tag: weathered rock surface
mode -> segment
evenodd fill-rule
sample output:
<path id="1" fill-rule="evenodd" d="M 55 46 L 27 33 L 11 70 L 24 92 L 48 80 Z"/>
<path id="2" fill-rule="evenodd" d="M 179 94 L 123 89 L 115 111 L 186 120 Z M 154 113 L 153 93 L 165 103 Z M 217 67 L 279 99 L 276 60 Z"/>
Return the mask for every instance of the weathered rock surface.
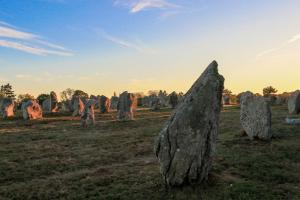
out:
<path id="1" fill-rule="evenodd" d="M 271 139 L 272 135 L 271 128 L 271 110 L 269 102 L 263 97 L 261 96 L 256 96 L 252 93 L 250 92 L 246 92 L 241 95 L 240 102 L 241 106 L 240 117 L 240 121 L 243 128 L 246 133 L 250 139 L 258 138 L 260 139 L 267 140 Z"/>
<path id="2" fill-rule="evenodd" d="M 43 101 L 42 105 L 43 111 L 48 112 L 57 112 L 58 110 L 58 101 L 56 93 L 52 91 L 50 94 L 50 97 L 47 99 Z"/>
<path id="3" fill-rule="evenodd" d="M 118 119 L 123 121 L 124 120 L 133 120 L 134 118 L 134 110 L 136 109 L 137 105 L 137 100 L 134 94 L 130 93 L 129 93 L 126 91 L 120 95 L 118 104 L 117 108 L 118 112 Z"/>
<path id="4" fill-rule="evenodd" d="M 26 102 L 23 102 L 22 104 L 22 108 L 23 118 L 26 120 L 41 119 L 42 117 L 42 109 L 40 105 L 35 101 L 34 100 L 30 100 Z"/>
<path id="5" fill-rule="evenodd" d="M 219 115 L 221 110 L 222 90 L 223 92 L 224 79 L 218 72 L 218 65 L 214 60 L 207 68 L 187 93 L 182 103 L 180 103 L 174 111 L 163 129 L 160 133 L 155 145 L 155 149 L 156 155 L 159 159 L 161 172 L 166 183 L 170 186 L 179 186 L 184 184 L 199 183 L 207 179 L 209 170 L 211 169 L 212 158 L 215 151 L 219 127 Z"/>
<path id="6" fill-rule="evenodd" d="M 0 99 L 0 112 L 3 118 L 11 117 L 15 116 L 14 115 L 15 104 L 13 100 L 9 98 L 4 98 Z"/>
<path id="7" fill-rule="evenodd" d="M 84 102 L 82 100 L 79 96 L 73 96 L 72 99 L 72 101 L 71 101 L 73 113 L 72 116 L 81 116 L 82 113 L 84 109 Z"/>
<path id="8" fill-rule="evenodd" d="M 103 113 L 109 113 L 110 111 L 110 99 L 105 96 L 102 95 L 100 98 L 100 112 Z"/>
<path id="9" fill-rule="evenodd" d="M 81 115 L 81 125 L 86 128 L 87 127 L 90 125 L 94 125 L 95 123 L 95 118 L 94 113 L 95 105 L 96 105 L 98 101 L 94 99 L 90 99 L 88 100 L 87 100 L 84 106 L 84 109 Z"/>
<path id="10" fill-rule="evenodd" d="M 290 114 L 299 114 L 300 112 L 300 91 L 298 90 L 294 92 L 293 92 L 289 98 L 288 99 L 288 109 Z"/>
<path id="11" fill-rule="evenodd" d="M 177 105 L 179 100 L 178 95 L 175 91 L 171 93 L 169 97 L 169 103 L 171 106 L 173 110 Z"/>
<path id="12" fill-rule="evenodd" d="M 117 96 L 113 96 L 112 95 L 111 100 L 110 108 L 116 110 L 117 108 L 118 103 L 119 99 Z"/>

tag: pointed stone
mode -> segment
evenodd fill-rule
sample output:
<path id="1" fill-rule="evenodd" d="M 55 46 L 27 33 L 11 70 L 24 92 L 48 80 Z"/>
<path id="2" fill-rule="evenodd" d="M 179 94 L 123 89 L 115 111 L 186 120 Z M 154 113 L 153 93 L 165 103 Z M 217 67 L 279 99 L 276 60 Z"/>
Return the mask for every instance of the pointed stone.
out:
<path id="1" fill-rule="evenodd" d="M 218 72 L 218 65 L 214 60 L 202 74 L 187 93 L 182 103 L 180 103 L 174 111 L 163 129 L 160 133 L 155 145 L 155 149 L 156 155 L 159 159 L 161 172 L 166 183 L 170 186 L 179 186 L 184 184 L 199 183 L 207 179 L 212 162 L 212 158 L 216 147 L 216 142 L 219 129 L 219 116 L 221 109 L 222 92 L 224 85 L 224 79 Z"/>

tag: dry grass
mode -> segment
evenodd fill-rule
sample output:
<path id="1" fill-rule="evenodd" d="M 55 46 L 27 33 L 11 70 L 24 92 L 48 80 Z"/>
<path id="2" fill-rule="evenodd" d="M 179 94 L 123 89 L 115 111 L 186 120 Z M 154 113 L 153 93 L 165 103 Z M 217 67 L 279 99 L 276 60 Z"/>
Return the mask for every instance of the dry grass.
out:
<path id="1" fill-rule="evenodd" d="M 271 142 L 251 141 L 241 134 L 241 128 L 239 124 L 239 111 L 237 107 L 229 107 L 223 112 L 221 118 L 221 127 L 218 144 L 218 153 L 208 182 L 202 185 L 171 189 L 165 188 L 159 173 L 159 165 L 153 153 L 153 143 L 155 138 L 170 114 L 170 110 L 163 110 L 159 112 L 152 112 L 144 110 L 138 112 L 135 121 L 129 122 L 115 122 L 115 113 L 102 115 L 97 113 L 95 127 L 86 129 L 80 127 L 79 118 L 69 117 L 67 113 L 50 115 L 41 121 L 26 122 L 18 118 L 0 121 L 0 199 L 116 199 L 273 199 L 300 199 L 300 126 L 290 126 L 283 123 L 287 110 L 282 107 L 273 107 L 273 126 L 274 138 Z"/>

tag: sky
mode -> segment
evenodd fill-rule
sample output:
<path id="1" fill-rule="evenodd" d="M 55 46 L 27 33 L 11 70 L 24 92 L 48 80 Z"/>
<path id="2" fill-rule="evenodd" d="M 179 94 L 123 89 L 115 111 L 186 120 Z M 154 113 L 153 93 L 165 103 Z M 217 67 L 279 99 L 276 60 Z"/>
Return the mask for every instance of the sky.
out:
<path id="1" fill-rule="evenodd" d="M 80 89 L 90 94 L 111 96 L 113 92 L 120 93 L 126 90 L 132 92 L 147 92 L 148 90 L 187 91 L 211 61 L 216 60 L 219 64 L 219 71 L 225 78 L 225 87 L 236 93 L 248 90 L 261 93 L 263 87 L 271 85 L 281 92 L 300 89 L 300 21 L 300 0 L 0 0 L 0 84 L 11 83 L 17 94 L 29 93 L 35 96 L 52 91 L 59 93 L 67 88 Z"/>

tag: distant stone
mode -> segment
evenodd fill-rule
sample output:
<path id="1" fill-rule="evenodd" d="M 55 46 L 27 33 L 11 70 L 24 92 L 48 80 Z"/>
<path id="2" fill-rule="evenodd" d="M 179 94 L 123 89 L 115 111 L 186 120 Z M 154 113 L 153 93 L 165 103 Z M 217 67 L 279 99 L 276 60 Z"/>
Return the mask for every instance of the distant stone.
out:
<path id="1" fill-rule="evenodd" d="M 110 111 L 110 99 L 105 96 L 102 95 L 100 98 L 100 112 L 103 113 L 109 113 Z"/>
<path id="2" fill-rule="evenodd" d="M 230 105 L 230 97 L 227 95 L 223 95 L 223 104 L 226 105 Z"/>
<path id="3" fill-rule="evenodd" d="M 4 98 L 0 99 L 0 112 L 3 118 L 11 117 L 15 116 L 14 115 L 15 104 L 13 100 L 9 98 Z"/>
<path id="4" fill-rule="evenodd" d="M 142 99 L 142 106 L 145 107 L 150 107 L 150 97 L 148 96 L 144 96 Z"/>
<path id="5" fill-rule="evenodd" d="M 119 99 L 117 96 L 112 96 L 111 98 L 111 102 L 110 107 L 111 109 L 116 110 L 117 108 L 118 103 Z"/>
<path id="6" fill-rule="evenodd" d="M 57 112 L 58 110 L 58 101 L 56 93 L 52 91 L 49 98 L 43 101 L 42 105 L 43 111 L 48 112 Z"/>
<path id="7" fill-rule="evenodd" d="M 84 107 L 84 103 L 82 99 L 78 96 L 73 96 L 71 102 L 73 112 L 72 116 L 81 116 L 82 112 L 83 114 Z"/>
<path id="8" fill-rule="evenodd" d="M 246 133 L 250 139 L 258 138 L 261 139 L 266 140 L 270 140 L 272 136 L 271 127 L 271 111 L 270 104 L 265 98 L 261 96 L 257 96 L 250 92 L 244 92 L 246 93 L 242 93 L 240 100 L 241 107 L 240 116 L 240 121 L 243 128 Z"/>
<path id="9" fill-rule="evenodd" d="M 298 90 L 294 92 L 293 92 L 289 98 L 288 99 L 288 109 L 290 114 L 299 114 L 300 112 L 300 91 Z"/>
<path id="10" fill-rule="evenodd" d="M 90 100 L 87 100 L 84 106 L 84 109 L 81 115 L 81 123 L 82 127 L 86 128 L 90 125 L 94 125 L 95 123 L 94 109 L 96 104 L 97 104 L 97 100 L 93 99 L 88 99 Z"/>
<path id="11" fill-rule="evenodd" d="M 177 105 L 179 100 L 178 95 L 175 91 L 171 93 L 169 97 L 169 103 L 171 106 L 173 110 Z"/>
<path id="12" fill-rule="evenodd" d="M 118 112 L 118 119 L 122 121 L 131 120 L 135 119 L 134 118 L 134 110 L 136 109 L 137 105 L 137 100 L 135 95 L 126 91 L 121 94 L 120 95 L 118 104 L 117 108 Z"/>
<path id="13" fill-rule="evenodd" d="M 41 119 L 42 117 L 42 109 L 40 105 L 34 100 L 28 100 L 30 101 L 24 102 L 23 101 L 21 110 L 22 108 L 23 118 L 26 120 L 30 119 L 28 120 Z"/>
<path id="14" fill-rule="evenodd" d="M 158 99 L 159 97 L 161 107 L 168 107 L 168 97 L 166 91 L 164 91 L 160 90 L 158 95 Z"/>
<path id="15" fill-rule="evenodd" d="M 151 95 L 150 98 L 150 109 L 153 111 L 161 110 L 160 109 L 162 105 L 161 104 L 161 99 L 155 95 Z"/>
<path id="16" fill-rule="evenodd" d="M 185 184 L 200 183 L 208 178 L 208 173 L 211 169 L 212 159 L 216 146 L 216 142 L 219 130 L 219 117 L 221 109 L 222 92 L 224 85 L 224 79 L 218 72 L 218 65 L 214 60 L 207 68 L 187 93 L 182 103 L 178 105 L 160 133 L 155 145 L 155 151 L 160 163 L 160 169 L 165 182 L 170 186 L 179 186 Z"/>

